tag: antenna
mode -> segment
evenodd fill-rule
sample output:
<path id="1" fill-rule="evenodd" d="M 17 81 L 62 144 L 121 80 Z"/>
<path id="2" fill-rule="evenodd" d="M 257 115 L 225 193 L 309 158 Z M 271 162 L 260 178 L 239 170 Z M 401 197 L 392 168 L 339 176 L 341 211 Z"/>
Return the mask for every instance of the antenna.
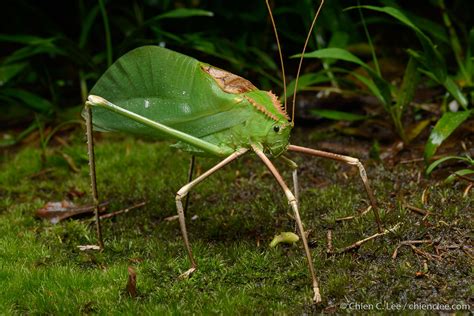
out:
<path id="1" fill-rule="evenodd" d="M 322 7 L 324 3 L 324 0 L 321 0 L 321 2 L 319 6 L 316 14 L 313 20 L 306 39 L 300 59 L 296 77 L 292 103 L 292 118 L 291 123 L 293 127 L 294 125 L 295 108 L 296 100 L 296 96 L 298 81 L 301 69 L 302 63 L 307 45 L 316 21 L 318 17 Z"/>
<path id="2" fill-rule="evenodd" d="M 276 26 L 274 20 L 273 16 L 269 2 L 269 0 L 266 0 L 266 4 L 272 24 L 277 44 L 280 60 L 281 64 L 282 76 L 283 85 L 284 93 L 284 109 L 287 114 L 287 98 L 286 85 L 285 72 L 283 58 L 280 44 Z"/>

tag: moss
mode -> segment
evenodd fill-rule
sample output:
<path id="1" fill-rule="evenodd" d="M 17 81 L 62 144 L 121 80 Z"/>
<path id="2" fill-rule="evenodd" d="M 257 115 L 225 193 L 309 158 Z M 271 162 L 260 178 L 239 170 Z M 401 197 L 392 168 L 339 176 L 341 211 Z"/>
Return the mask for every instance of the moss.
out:
<path id="1" fill-rule="evenodd" d="M 382 217 L 387 228 L 401 222 L 399 231 L 366 243 L 356 252 L 333 256 L 326 256 L 326 231 L 332 229 L 334 247 L 341 248 L 377 232 L 372 213 L 351 221 L 337 222 L 337 218 L 353 215 L 366 207 L 366 198 L 356 171 L 350 167 L 327 161 L 296 156 L 295 160 L 301 167 L 301 212 L 309 236 L 324 302 L 319 308 L 311 306 L 311 289 L 302 245 L 269 248 L 268 244 L 276 233 L 295 229 L 285 198 L 263 165 L 250 155 L 220 171 L 192 191 L 188 220 L 190 240 L 199 266 L 197 273 L 189 280 L 178 280 L 177 276 L 189 267 L 177 221 L 164 221 L 166 217 L 175 215 L 174 194 L 186 181 L 189 156 L 169 148 L 167 143 L 153 143 L 128 137 L 104 136 L 96 148 L 98 183 L 101 201 L 110 201 L 109 211 L 116 211 L 146 199 L 147 206 L 103 222 L 106 250 L 100 253 L 78 251 L 77 245 L 95 243 L 93 224 L 88 218 L 67 220 L 56 225 L 34 218 L 35 211 L 47 202 L 72 198 L 79 205 L 90 204 L 86 150 L 81 136 L 73 135 L 68 147 L 48 147 L 46 164 L 42 170 L 39 149 L 28 147 L 4 154 L 0 174 L 0 276 L 3 288 L 0 295 L 1 313 L 94 313 L 111 314 L 160 313 L 235 314 L 310 313 L 324 309 L 343 312 L 341 303 L 354 302 L 375 304 L 384 301 L 396 303 L 409 302 L 469 303 L 470 258 L 460 248 L 448 249 L 440 259 L 427 260 L 407 247 L 400 248 L 396 260 L 390 258 L 396 246 L 402 240 L 434 239 L 440 246 L 468 243 L 472 213 L 467 210 L 473 202 L 463 197 L 460 185 L 444 187 L 424 179 L 418 184 L 415 166 L 401 165 L 389 171 L 381 165 L 371 165 L 367 169 L 382 210 Z M 422 192 L 427 186 L 430 192 L 429 204 L 422 207 L 433 211 L 425 220 L 401 206 L 405 203 L 419 205 Z M 128 265 L 136 268 L 139 295 L 135 300 L 124 294 Z M 198 159 L 197 171 L 202 172 L 218 161 Z M 71 157 L 80 170 L 74 173 L 62 156 L 64 152 Z M 425 253 L 436 254 L 434 245 L 416 245 Z M 283 163 L 275 162 L 287 180 L 292 177 Z M 416 272 L 422 270 L 426 260 L 429 271 L 422 277 L 416 278 Z"/>

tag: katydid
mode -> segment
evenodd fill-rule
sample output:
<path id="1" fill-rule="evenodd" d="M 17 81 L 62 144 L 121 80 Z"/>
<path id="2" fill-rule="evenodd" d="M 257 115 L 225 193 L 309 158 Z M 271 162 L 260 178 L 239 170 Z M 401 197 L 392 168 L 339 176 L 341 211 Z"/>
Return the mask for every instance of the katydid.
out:
<path id="1" fill-rule="evenodd" d="M 272 92 L 259 90 L 248 80 L 195 59 L 167 49 L 155 46 L 144 46 L 131 51 L 120 58 L 106 71 L 93 88 L 86 104 L 84 114 L 86 119 L 91 179 L 94 202 L 98 206 L 92 129 L 100 131 L 117 131 L 149 136 L 158 139 L 170 139 L 178 141 L 174 146 L 195 156 L 222 157 L 222 161 L 182 187 L 176 194 L 176 206 L 181 230 L 191 266 L 181 277 L 190 276 L 197 268 L 188 238 L 182 201 L 191 189 L 224 166 L 251 150 L 262 160 L 283 190 L 294 213 L 297 226 L 304 248 L 312 281 L 315 302 L 321 302 L 321 296 L 308 244 L 298 209 L 296 167 L 293 172 L 295 193 L 294 195 L 268 157 L 277 158 L 290 151 L 336 160 L 357 166 L 380 229 L 379 216 L 364 168 L 358 159 L 289 144 L 290 132 L 294 124 L 294 97 L 292 118 L 287 114 L 286 101 L 284 107 Z M 103 248 L 99 217 L 96 208 L 96 221 L 99 246 Z M 314 23 L 323 3 L 322 1 L 307 37 L 311 34 Z M 273 18 L 269 10 L 273 26 Z"/>

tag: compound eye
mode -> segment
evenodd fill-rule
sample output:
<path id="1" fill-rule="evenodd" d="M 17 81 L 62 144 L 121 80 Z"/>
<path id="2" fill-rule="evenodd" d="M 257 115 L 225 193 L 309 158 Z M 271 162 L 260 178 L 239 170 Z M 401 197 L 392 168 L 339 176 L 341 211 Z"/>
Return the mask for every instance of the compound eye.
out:
<path id="1" fill-rule="evenodd" d="M 274 125 L 273 130 L 278 133 L 280 131 L 280 127 L 279 126 L 275 126 Z"/>

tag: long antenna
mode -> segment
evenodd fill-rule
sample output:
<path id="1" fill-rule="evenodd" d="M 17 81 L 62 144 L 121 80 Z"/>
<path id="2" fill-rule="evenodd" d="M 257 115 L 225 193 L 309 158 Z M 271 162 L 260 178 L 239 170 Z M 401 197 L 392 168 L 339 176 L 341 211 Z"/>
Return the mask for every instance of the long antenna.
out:
<path id="1" fill-rule="evenodd" d="M 295 109 L 296 99 L 296 95 L 298 83 L 298 81 L 300 73 L 305 51 L 314 27 L 316 21 L 318 17 L 322 7 L 324 3 L 324 0 L 321 0 L 321 2 L 318 9 L 316 14 L 313 20 L 306 39 L 300 59 L 296 77 L 294 91 L 292 103 L 292 118 L 291 123 L 293 127 L 294 125 Z"/>
<path id="2" fill-rule="evenodd" d="M 280 60 L 281 64 L 282 76 L 283 85 L 284 93 L 284 109 L 287 114 L 287 96 L 286 85 L 285 72 L 283 58 L 281 48 L 277 31 L 276 24 L 275 24 L 272 12 L 269 2 L 269 0 L 266 0 L 266 3 L 269 14 L 272 24 L 277 44 Z"/>

